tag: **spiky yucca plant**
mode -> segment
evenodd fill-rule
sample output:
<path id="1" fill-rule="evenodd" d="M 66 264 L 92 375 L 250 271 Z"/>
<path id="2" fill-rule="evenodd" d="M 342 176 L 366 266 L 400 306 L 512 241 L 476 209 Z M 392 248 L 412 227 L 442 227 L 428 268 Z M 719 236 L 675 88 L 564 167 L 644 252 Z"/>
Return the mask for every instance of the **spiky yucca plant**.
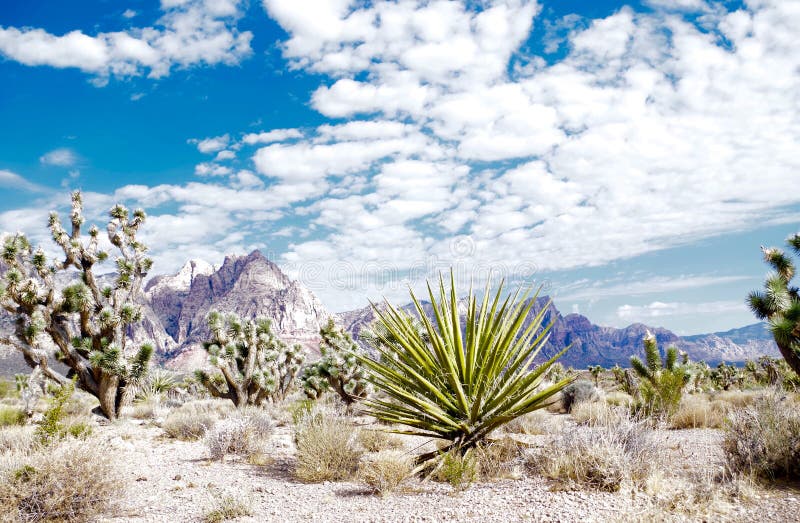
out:
<path id="1" fill-rule="evenodd" d="M 306 353 L 299 344 L 290 347 L 272 333 L 270 319 L 261 317 L 245 321 L 235 314 L 223 314 L 212 310 L 208 316 L 208 323 L 213 339 L 203 344 L 210 357 L 210 363 L 219 370 L 220 374 L 210 375 L 202 370 L 195 371 L 196 379 L 215 397 L 230 399 L 239 408 L 249 405 L 260 405 L 266 401 L 284 399 L 292 386 Z"/>
<path id="2" fill-rule="evenodd" d="M 749 294 L 748 301 L 753 312 L 759 319 L 768 321 L 773 336 L 784 359 L 794 372 L 800 376 L 800 294 L 797 287 L 792 285 L 796 270 L 791 258 L 781 249 L 762 247 L 765 262 L 775 271 L 767 277 L 763 291 L 754 291 Z M 800 232 L 787 239 L 787 245 L 796 255 L 800 255 Z"/>
<path id="3" fill-rule="evenodd" d="M 534 369 L 533 362 L 548 340 L 551 324 L 542 328 L 543 319 L 549 307 L 545 307 L 524 326 L 537 297 L 518 290 L 504 299 L 502 282 L 494 295 L 490 294 L 488 284 L 482 300 L 478 300 L 471 288 L 466 301 L 466 316 L 463 326 L 452 271 L 449 292 L 445 290 L 444 278 L 440 276 L 438 296 L 428 284 L 433 318 L 429 317 L 412 291 L 411 295 L 416 311 L 416 317 L 388 304 L 385 310 L 373 305 L 380 328 L 374 330 L 378 339 L 372 345 L 379 357 L 362 355 L 358 358 L 369 370 L 368 378 L 386 397 L 378 396 L 365 400 L 366 411 L 381 421 L 408 426 L 395 432 L 449 440 L 442 453 L 453 451 L 464 453 L 481 442 L 495 429 L 516 418 L 545 406 L 548 399 L 573 380 L 569 377 L 540 390 L 545 373 L 566 349 Z M 434 452 L 419 456 L 418 461 L 422 464 L 441 454 Z M 422 323 L 423 329 L 415 328 L 418 321 Z"/>

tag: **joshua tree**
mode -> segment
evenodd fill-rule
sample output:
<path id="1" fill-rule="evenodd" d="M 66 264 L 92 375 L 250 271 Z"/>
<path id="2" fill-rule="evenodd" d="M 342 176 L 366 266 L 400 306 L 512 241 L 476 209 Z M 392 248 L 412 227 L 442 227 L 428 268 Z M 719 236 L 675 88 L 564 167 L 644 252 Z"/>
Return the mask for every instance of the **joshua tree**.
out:
<path id="1" fill-rule="evenodd" d="M 365 398 L 369 391 L 368 384 L 364 367 L 358 361 L 357 357 L 362 351 L 349 334 L 336 326 L 333 320 L 329 319 L 327 323 L 320 329 L 321 340 L 320 345 L 321 359 L 306 367 L 303 372 L 302 381 L 304 390 L 307 396 L 312 399 L 318 399 L 327 391 L 332 390 L 337 393 L 343 402 L 349 406 Z"/>
<path id="2" fill-rule="evenodd" d="M 569 377 L 551 385 L 543 385 L 545 374 L 563 351 L 537 367 L 533 362 L 548 340 L 549 327 L 541 328 L 548 306 L 529 318 L 535 299 L 527 300 L 529 292 L 517 293 L 504 298 L 502 285 L 493 296 L 488 287 L 480 302 L 472 291 L 467 298 L 466 319 L 462 321 L 452 271 L 449 292 L 445 290 L 444 281 L 440 278 L 438 295 L 429 287 L 429 297 L 433 313 L 431 318 L 412 292 L 411 296 L 416 310 L 416 318 L 388 304 L 385 310 L 373 307 L 383 329 L 377 331 L 382 340 L 372 346 L 379 356 L 360 355 L 359 360 L 370 370 L 369 379 L 385 396 L 375 396 L 365 401 L 366 411 L 381 421 L 401 424 L 410 428 L 398 432 L 445 440 L 447 444 L 441 451 L 422 454 L 417 460 L 422 464 L 452 450 L 464 455 L 469 449 L 481 444 L 493 430 L 518 417 L 546 406 L 550 397 L 558 392 L 574 378 Z M 424 325 L 425 337 L 414 326 L 418 320 Z M 381 330 L 391 336 L 382 336 Z"/>
<path id="3" fill-rule="evenodd" d="M 0 286 L 0 305 L 16 317 L 15 335 L 0 338 L 0 343 L 11 345 L 22 353 L 26 362 L 33 368 L 40 368 L 43 375 L 63 386 L 76 376 L 78 387 L 98 398 L 101 412 L 111 420 L 118 416 L 126 387 L 140 379 L 146 374 L 153 347 L 148 343 L 136 348 L 128 347 L 127 329 L 141 319 L 141 310 L 137 303 L 143 280 L 152 266 L 146 246 L 135 238 L 146 217 L 143 210 L 136 210 L 131 217 L 127 208 L 118 204 L 111 209 L 107 232 L 111 245 L 119 252 L 116 261 L 116 274 L 110 285 L 100 285 L 94 273 L 95 265 L 107 259 L 109 254 L 99 248 L 99 229 L 93 225 L 88 232 L 88 238 L 82 237 L 83 218 L 81 193 L 76 191 L 72 194 L 71 233 L 65 230 L 56 212 L 50 214 L 49 227 L 53 239 L 64 253 L 64 260 L 49 264 L 42 248 L 34 249 L 22 233 L 8 236 L 4 242 L 2 258 L 7 268 Z M 70 369 L 65 377 L 49 365 L 49 356 L 42 346 L 43 339 L 50 338 L 57 348 L 55 357 Z M 76 271 L 74 281 L 59 292 L 56 286 L 56 276 Z"/>
<path id="4" fill-rule="evenodd" d="M 763 291 L 754 291 L 749 294 L 748 301 L 753 312 L 759 319 L 768 321 L 775 341 L 783 357 L 789 366 L 795 373 L 800 374 L 800 297 L 797 287 L 792 285 L 792 280 L 795 274 L 795 266 L 790 257 L 781 249 L 762 247 L 765 262 L 775 271 L 767 277 Z M 800 232 L 788 238 L 787 245 L 796 255 L 800 255 Z"/>
<path id="5" fill-rule="evenodd" d="M 645 364 L 636 355 L 630 359 L 631 366 L 641 379 L 640 391 L 644 405 L 643 406 L 646 411 L 669 415 L 673 413 L 680 403 L 683 387 L 687 384 L 689 377 L 684 364 L 677 364 L 678 352 L 675 347 L 668 348 L 663 363 L 658 348 L 656 338 L 648 331 L 644 338 Z"/>
<path id="6" fill-rule="evenodd" d="M 602 366 L 598 365 L 588 366 L 588 370 L 592 376 L 596 387 L 599 386 L 599 376 L 603 371 L 604 370 Z"/>
<path id="7" fill-rule="evenodd" d="M 732 386 L 740 384 L 743 378 L 742 374 L 738 370 L 735 366 L 720 362 L 716 368 L 710 372 L 710 379 L 717 387 L 723 390 L 729 390 Z"/>
<path id="8" fill-rule="evenodd" d="M 235 314 L 222 314 L 213 310 L 207 317 L 212 339 L 203 345 L 210 356 L 211 364 L 219 369 L 220 374 L 210 375 L 202 370 L 196 371 L 196 378 L 215 397 L 230 399 L 239 408 L 249 405 L 261 405 L 267 400 L 283 399 L 290 390 L 304 357 L 303 349 L 298 344 L 290 348 L 272 333 L 270 319 L 261 317 L 244 321 Z"/>

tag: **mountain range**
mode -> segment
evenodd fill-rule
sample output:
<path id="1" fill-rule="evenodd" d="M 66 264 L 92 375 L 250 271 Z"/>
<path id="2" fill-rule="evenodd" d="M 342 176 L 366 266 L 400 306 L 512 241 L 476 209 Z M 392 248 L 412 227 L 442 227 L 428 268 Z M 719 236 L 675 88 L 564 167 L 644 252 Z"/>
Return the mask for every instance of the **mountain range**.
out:
<path id="1" fill-rule="evenodd" d="M 187 370 L 205 365 L 205 355 L 200 343 L 209 335 L 205 319 L 211 309 L 237 313 L 246 317 L 261 315 L 271 318 L 274 330 L 285 342 L 302 344 L 314 353 L 318 352 L 319 328 L 331 317 L 358 339 L 358 334 L 375 319 L 374 311 L 370 307 L 336 314 L 329 313 L 314 294 L 299 282 L 292 280 L 257 250 L 246 256 L 227 256 L 219 268 L 199 260 L 190 260 L 176 274 L 156 276 L 149 280 L 140 301 L 143 309 L 143 321 L 131 328 L 127 335 L 136 342 L 153 340 L 159 362 L 171 368 Z M 621 329 L 595 325 L 587 317 L 577 314 L 562 315 L 547 297 L 539 297 L 533 307 L 534 314 L 546 307 L 544 324 L 553 323 L 550 337 L 540 357 L 548 357 L 570 344 L 570 349 L 562 358 L 562 363 L 578 368 L 596 364 L 607 366 L 618 364 L 626 366 L 631 355 L 642 355 L 642 338 L 648 330 L 654 334 L 662 348 L 672 345 L 686 351 L 693 360 L 738 362 L 764 355 L 777 356 L 778 352 L 771 335 L 762 323 L 724 332 L 681 337 L 668 330 L 637 323 Z M 24 371 L 25 366 L 19 356 L 7 348 L 0 350 L 0 374 L 6 375 Z M 0 331 L 12 328 L 11 317 L 0 315 Z"/>

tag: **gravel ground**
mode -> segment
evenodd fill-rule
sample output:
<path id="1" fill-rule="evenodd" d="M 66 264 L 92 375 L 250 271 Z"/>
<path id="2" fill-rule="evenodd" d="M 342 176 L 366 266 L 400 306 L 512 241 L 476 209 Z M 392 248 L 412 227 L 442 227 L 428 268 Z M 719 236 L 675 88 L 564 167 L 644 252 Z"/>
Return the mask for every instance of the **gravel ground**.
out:
<path id="1" fill-rule="evenodd" d="M 522 474 L 521 478 L 477 484 L 458 494 L 448 486 L 430 481 L 413 483 L 404 492 L 381 498 L 371 494 L 355 482 L 304 484 L 292 478 L 293 450 L 289 427 L 279 427 L 271 440 L 273 462 L 264 466 L 255 466 L 237 461 L 211 462 L 203 442 L 183 442 L 166 437 L 159 427 L 126 419 L 96 432 L 119 452 L 119 463 L 129 482 L 127 493 L 116 514 L 101 521 L 166 522 L 201 521 L 219 498 L 230 496 L 244 500 L 254 514 L 236 521 L 313 521 L 382 522 L 421 521 L 507 522 L 520 521 L 560 522 L 673 521 L 800 521 L 800 491 L 790 488 L 756 489 L 747 502 L 717 504 L 705 513 L 668 513 L 649 496 L 622 491 L 617 493 L 563 490 L 544 478 Z M 713 430 L 657 431 L 663 442 L 666 474 L 678 479 L 713 473 L 721 465 L 720 432 Z"/>

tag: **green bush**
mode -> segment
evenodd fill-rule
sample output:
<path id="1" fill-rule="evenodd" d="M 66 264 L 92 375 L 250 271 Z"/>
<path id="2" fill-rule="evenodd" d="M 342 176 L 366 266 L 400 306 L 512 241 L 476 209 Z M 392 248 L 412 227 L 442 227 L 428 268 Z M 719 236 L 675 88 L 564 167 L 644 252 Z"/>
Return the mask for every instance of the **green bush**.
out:
<path id="1" fill-rule="evenodd" d="M 659 352 L 655 336 L 648 332 L 644 339 L 644 346 L 646 359 L 644 363 L 637 357 L 632 357 L 630 361 L 632 367 L 639 377 L 641 382 L 639 389 L 641 400 L 637 407 L 639 411 L 649 415 L 669 417 L 676 412 L 680 405 L 684 387 L 689 383 L 690 376 L 686 368 L 686 361 L 682 364 L 677 364 L 678 352 L 675 347 L 668 348 L 663 361 Z"/>
<path id="2" fill-rule="evenodd" d="M 0 405 L 0 427 L 25 424 L 27 417 L 23 410 L 15 407 L 10 406 Z"/>
<path id="3" fill-rule="evenodd" d="M 58 388 L 50 402 L 48 409 L 44 412 L 42 420 L 36 430 L 36 435 L 42 445 L 46 445 L 58 439 L 63 438 L 66 433 L 67 427 L 63 421 L 66 417 L 65 406 L 74 392 L 75 388 L 74 382 L 70 382 Z"/>

